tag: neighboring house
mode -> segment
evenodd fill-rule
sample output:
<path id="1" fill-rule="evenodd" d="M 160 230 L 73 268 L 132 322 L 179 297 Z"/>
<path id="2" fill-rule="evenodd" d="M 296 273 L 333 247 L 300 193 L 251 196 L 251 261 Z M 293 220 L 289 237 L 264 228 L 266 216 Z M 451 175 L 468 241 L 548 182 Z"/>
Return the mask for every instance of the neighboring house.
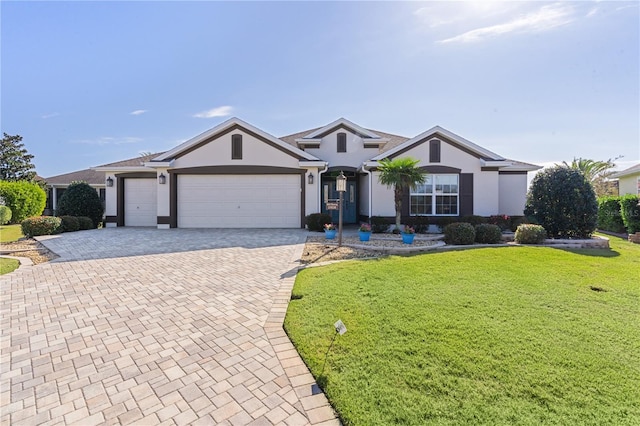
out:
<path id="1" fill-rule="evenodd" d="M 640 163 L 629 168 L 619 172 L 613 173 L 610 177 L 610 179 L 618 179 L 618 189 L 619 195 L 633 194 L 634 195 L 640 195 Z"/>
<path id="2" fill-rule="evenodd" d="M 92 169 L 87 169 L 59 175 L 41 179 L 46 183 L 46 190 L 47 196 L 45 209 L 43 215 L 53 215 L 57 209 L 58 202 L 65 191 L 70 184 L 75 181 L 83 181 L 87 183 L 97 191 L 104 206 L 105 196 L 105 183 L 104 174 Z"/>
<path id="3" fill-rule="evenodd" d="M 373 216 L 395 217 L 393 190 L 379 183 L 378 160 L 408 156 L 419 158 L 421 167 L 427 175 L 427 182 L 405 196 L 403 216 L 427 216 L 434 219 L 470 215 L 522 215 L 525 203 L 528 172 L 538 170 L 539 166 L 506 159 L 459 136 L 437 126 L 411 139 L 364 128 L 342 118 L 320 128 L 277 138 L 237 118 L 232 118 L 168 151 L 144 160 L 129 160 L 96 167 L 95 171 L 105 174 L 101 181 L 106 182 L 106 226 L 156 226 L 160 228 L 269 228 L 304 228 L 306 215 L 326 211 L 326 200 L 339 198 L 335 189 L 335 178 L 342 170 L 347 177 L 344 211 L 344 223 L 364 222 Z"/>

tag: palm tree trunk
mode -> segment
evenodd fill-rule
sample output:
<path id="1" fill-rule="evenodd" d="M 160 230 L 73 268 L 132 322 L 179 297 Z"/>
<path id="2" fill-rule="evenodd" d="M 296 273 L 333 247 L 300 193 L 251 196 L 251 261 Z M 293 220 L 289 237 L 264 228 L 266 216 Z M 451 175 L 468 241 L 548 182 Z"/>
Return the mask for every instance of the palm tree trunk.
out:
<path id="1" fill-rule="evenodd" d="M 402 201 L 402 190 L 403 189 L 396 187 L 394 191 L 396 218 L 396 228 L 399 233 L 401 229 L 401 223 Z"/>

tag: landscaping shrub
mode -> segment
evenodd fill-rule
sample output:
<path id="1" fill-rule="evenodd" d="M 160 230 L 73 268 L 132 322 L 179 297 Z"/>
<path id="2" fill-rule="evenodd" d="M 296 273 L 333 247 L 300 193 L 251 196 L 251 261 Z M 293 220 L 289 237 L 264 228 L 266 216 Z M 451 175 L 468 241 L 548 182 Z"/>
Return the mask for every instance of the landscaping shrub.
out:
<path id="1" fill-rule="evenodd" d="M 59 232 L 61 227 L 61 220 L 59 217 L 43 216 L 33 217 L 23 220 L 21 224 L 22 232 L 26 237 L 30 237 L 55 234 Z"/>
<path id="2" fill-rule="evenodd" d="M 493 215 L 488 218 L 487 223 L 499 226 L 499 227 L 502 231 L 509 230 L 511 229 L 512 225 L 512 219 L 510 216 L 506 215 Z"/>
<path id="3" fill-rule="evenodd" d="M 80 228 L 78 218 L 71 216 L 66 215 L 64 216 L 60 216 L 61 222 L 61 232 L 74 232 L 79 230 Z"/>
<path id="4" fill-rule="evenodd" d="M 45 207 L 46 201 L 46 193 L 40 186 L 34 183 L 26 181 L 0 181 L 0 199 L 3 200 L 3 204 L 10 208 L 12 212 L 11 223 L 20 223 L 25 219 L 29 217 L 41 215 Z"/>
<path id="5" fill-rule="evenodd" d="M 501 228 L 497 225 L 493 224 L 480 224 L 475 226 L 475 242 L 482 244 L 496 244 L 501 242 L 502 236 L 502 232 Z"/>
<path id="6" fill-rule="evenodd" d="M 533 224 L 520 224 L 516 230 L 515 235 L 515 242 L 522 244 L 539 244 L 543 243 L 547 236 L 546 230 L 542 226 Z"/>
<path id="7" fill-rule="evenodd" d="M 2 205 L 0 205 L 0 225 L 4 225 L 10 222 L 12 216 L 12 212 L 10 208 L 6 206 Z"/>
<path id="8" fill-rule="evenodd" d="M 474 226 L 467 222 L 457 222 L 447 225 L 444 229 L 444 240 L 446 244 L 461 245 L 470 245 L 474 243 L 476 234 Z"/>
<path id="9" fill-rule="evenodd" d="M 640 206 L 638 206 L 638 196 L 632 195 L 627 195 L 620 197 L 620 204 L 621 210 L 620 210 L 623 222 L 626 229 L 629 234 L 633 234 L 640 231 Z"/>
<path id="10" fill-rule="evenodd" d="M 416 233 L 427 233 L 429 226 L 429 221 L 428 217 L 424 216 L 411 216 L 406 221 L 406 225 L 408 225 L 414 229 Z"/>
<path id="11" fill-rule="evenodd" d="M 479 224 L 486 223 L 487 223 L 487 219 L 484 217 L 476 215 L 470 215 L 462 217 L 457 221 L 461 222 L 468 223 L 474 226 Z"/>
<path id="12" fill-rule="evenodd" d="M 94 229 L 102 221 L 103 211 L 102 203 L 96 190 L 85 182 L 72 182 L 59 200 L 57 212 L 58 216 L 85 216 L 91 218 Z"/>
<path id="13" fill-rule="evenodd" d="M 625 226 L 622 218 L 620 201 L 620 197 L 609 196 L 598 199 L 598 216 L 597 225 L 598 229 L 619 233 L 625 233 Z"/>
<path id="14" fill-rule="evenodd" d="M 79 216 L 81 217 L 77 217 L 79 225 L 79 230 L 89 230 L 93 228 L 93 222 L 91 218 L 84 216 Z"/>
<path id="15" fill-rule="evenodd" d="M 371 217 L 372 232 L 375 233 L 383 233 L 387 231 L 389 227 L 389 222 L 384 217 L 376 216 Z"/>
<path id="16" fill-rule="evenodd" d="M 525 214 L 534 217 L 539 224 L 543 226 L 551 238 L 589 238 L 596 228 L 598 207 L 595 192 L 581 171 L 561 166 L 556 166 L 539 172 L 535 177 L 527 196 Z"/>
<path id="17" fill-rule="evenodd" d="M 322 232 L 324 231 L 324 225 L 332 223 L 331 215 L 324 213 L 315 213 L 307 216 L 306 219 L 306 223 L 309 231 Z"/>

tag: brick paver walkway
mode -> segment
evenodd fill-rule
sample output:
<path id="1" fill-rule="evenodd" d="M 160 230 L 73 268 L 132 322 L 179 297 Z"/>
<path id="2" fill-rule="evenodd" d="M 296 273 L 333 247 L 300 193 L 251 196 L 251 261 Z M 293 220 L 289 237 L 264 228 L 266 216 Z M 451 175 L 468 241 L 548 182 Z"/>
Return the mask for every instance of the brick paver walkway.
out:
<path id="1" fill-rule="evenodd" d="M 42 241 L 53 251 L 63 256 L 55 262 L 23 268 L 0 278 L 2 335 L 0 391 L 2 424 L 168 424 L 273 425 L 339 424 L 322 394 L 311 395 L 312 378 L 281 328 L 306 232 L 299 230 L 166 230 L 119 228 L 65 234 Z"/>

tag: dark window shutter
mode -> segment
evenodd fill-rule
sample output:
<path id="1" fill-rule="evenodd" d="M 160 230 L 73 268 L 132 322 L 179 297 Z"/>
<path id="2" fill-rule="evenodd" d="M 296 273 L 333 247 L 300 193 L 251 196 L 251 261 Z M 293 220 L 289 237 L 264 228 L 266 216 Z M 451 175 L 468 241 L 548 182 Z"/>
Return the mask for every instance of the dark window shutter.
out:
<path id="1" fill-rule="evenodd" d="M 459 201 L 460 209 L 459 216 L 469 216 L 474 214 L 473 199 L 474 192 L 473 181 L 473 173 L 463 173 L 459 175 L 460 182 L 459 183 L 459 194 L 460 199 Z"/>
<path id="2" fill-rule="evenodd" d="M 232 159 L 242 159 L 242 135 L 238 134 L 234 134 L 233 136 L 232 134 Z"/>
<path id="3" fill-rule="evenodd" d="M 433 140 L 431 141 L 430 142 L 429 157 L 429 161 L 432 163 L 439 163 L 441 160 L 441 141 L 437 140 Z"/>
<path id="4" fill-rule="evenodd" d="M 344 153 L 342 152 L 347 152 L 346 145 L 346 133 L 338 133 L 337 136 L 337 152 Z"/>

